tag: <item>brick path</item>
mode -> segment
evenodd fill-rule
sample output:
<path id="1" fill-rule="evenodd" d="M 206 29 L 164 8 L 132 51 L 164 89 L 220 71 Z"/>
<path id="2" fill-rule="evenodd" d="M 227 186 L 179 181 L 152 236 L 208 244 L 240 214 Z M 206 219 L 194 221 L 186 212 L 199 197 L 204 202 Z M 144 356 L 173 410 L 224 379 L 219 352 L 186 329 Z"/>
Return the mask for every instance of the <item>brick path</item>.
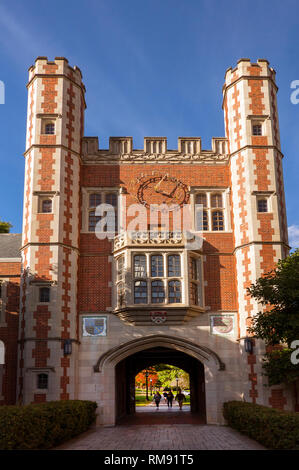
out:
<path id="1" fill-rule="evenodd" d="M 118 426 L 111 428 L 97 427 L 62 445 L 56 448 L 56 450 L 260 450 L 264 449 L 261 445 L 232 429 L 226 426 L 187 424 L 172 425 L 168 424 L 162 424 L 158 425 L 128 425 Z"/>

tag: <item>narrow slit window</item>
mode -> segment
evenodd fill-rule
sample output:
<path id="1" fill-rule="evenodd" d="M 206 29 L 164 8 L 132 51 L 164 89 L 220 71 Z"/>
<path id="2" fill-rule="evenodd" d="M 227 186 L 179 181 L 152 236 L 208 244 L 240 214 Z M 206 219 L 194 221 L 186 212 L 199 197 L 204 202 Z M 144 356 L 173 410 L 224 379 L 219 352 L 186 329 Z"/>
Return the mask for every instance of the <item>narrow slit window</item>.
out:
<path id="1" fill-rule="evenodd" d="M 124 256 L 120 256 L 117 260 L 117 281 L 124 281 Z"/>
<path id="2" fill-rule="evenodd" d="M 117 287 L 117 296 L 118 304 L 120 307 L 124 305 L 125 303 L 125 290 L 124 283 L 122 282 L 120 282 Z"/>

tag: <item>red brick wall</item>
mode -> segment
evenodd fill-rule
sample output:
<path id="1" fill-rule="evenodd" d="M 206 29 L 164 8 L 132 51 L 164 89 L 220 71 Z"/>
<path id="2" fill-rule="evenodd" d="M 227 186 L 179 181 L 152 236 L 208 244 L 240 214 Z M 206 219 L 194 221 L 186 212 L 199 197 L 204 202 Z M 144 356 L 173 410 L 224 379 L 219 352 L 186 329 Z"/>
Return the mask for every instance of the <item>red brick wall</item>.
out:
<path id="1" fill-rule="evenodd" d="M 4 278 L 9 280 L 6 286 L 6 297 L 5 320 L 6 326 L 2 327 L 0 326 L 0 340 L 4 342 L 5 348 L 5 362 L 3 374 L 2 390 L 0 392 L 0 397 L 4 395 L 4 400 L 0 401 L 0 405 L 3 404 L 10 405 L 15 404 L 16 400 L 17 368 L 17 349 L 18 334 L 19 312 L 20 279 L 21 267 L 21 262 L 0 262 L 0 280 Z"/>
<path id="2" fill-rule="evenodd" d="M 122 165 L 82 165 L 82 186 L 89 187 L 113 187 L 124 186 L 127 190 L 127 206 L 136 202 L 136 191 L 138 184 L 133 184 L 142 174 L 151 175 L 154 171 L 158 174 L 168 173 L 189 186 L 225 188 L 230 186 L 230 180 L 229 167 L 225 165 L 191 165 L 187 164 L 167 165 L 131 165 L 126 164 Z M 111 279 L 111 264 L 108 260 L 108 256 L 112 253 L 111 243 L 107 240 L 98 240 L 94 234 L 83 233 L 80 239 L 79 293 L 79 311 L 104 311 L 111 306 L 111 288 L 107 285 Z M 206 258 L 204 265 L 204 277 L 207 282 L 205 293 L 206 304 L 215 309 L 231 311 L 237 309 L 235 271 L 235 260 L 233 254 L 234 245 L 232 233 L 205 233 L 204 251 Z"/>

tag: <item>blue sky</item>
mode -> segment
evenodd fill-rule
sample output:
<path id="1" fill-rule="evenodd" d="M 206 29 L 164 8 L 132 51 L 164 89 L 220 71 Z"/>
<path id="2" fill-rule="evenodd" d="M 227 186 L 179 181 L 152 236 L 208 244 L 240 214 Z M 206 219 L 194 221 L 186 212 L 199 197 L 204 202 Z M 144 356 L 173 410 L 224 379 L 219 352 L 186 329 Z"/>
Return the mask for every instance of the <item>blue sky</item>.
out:
<path id="1" fill-rule="evenodd" d="M 260 0 L 256 2 L 245 0 L 138 0 L 72 0 L 29 0 L 25 2 L 20 0 L 0 1 L 0 79 L 6 85 L 5 104 L 0 106 L 1 171 L 0 206 L 0 218 L 12 222 L 12 232 L 21 232 L 22 218 L 25 134 L 28 68 L 38 56 L 47 56 L 51 61 L 57 56 L 66 56 L 71 64 L 81 67 L 86 88 L 87 111 L 85 117 L 85 135 L 99 136 L 100 147 L 107 148 L 109 136 L 133 135 L 135 148 L 142 148 L 144 135 L 167 136 L 169 148 L 176 148 L 178 136 L 202 136 L 203 148 L 210 148 L 211 137 L 224 135 L 222 103 L 222 88 L 226 68 L 236 65 L 238 58 L 247 57 L 254 61 L 258 58 L 267 58 L 276 70 L 279 89 L 278 102 L 282 148 L 284 155 L 284 175 L 288 220 L 292 246 L 299 246 L 298 182 L 299 164 L 299 105 L 290 103 L 291 82 L 299 79 L 299 64 L 298 53 L 299 29 L 298 0 Z"/>

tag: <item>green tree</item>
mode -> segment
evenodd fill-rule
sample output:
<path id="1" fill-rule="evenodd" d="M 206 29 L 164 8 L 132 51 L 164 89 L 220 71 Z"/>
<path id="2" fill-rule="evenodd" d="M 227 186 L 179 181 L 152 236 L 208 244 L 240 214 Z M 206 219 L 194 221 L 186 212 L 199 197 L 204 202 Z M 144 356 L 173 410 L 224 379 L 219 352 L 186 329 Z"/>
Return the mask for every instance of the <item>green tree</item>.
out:
<path id="1" fill-rule="evenodd" d="M 9 233 L 12 226 L 9 222 L 1 221 L 0 219 L 0 233 Z"/>
<path id="2" fill-rule="evenodd" d="M 296 394 L 296 382 L 299 378 L 299 366 L 292 363 L 291 358 L 293 341 L 299 340 L 299 249 L 297 249 L 285 259 L 279 261 L 275 269 L 257 280 L 248 290 L 251 296 L 259 301 L 264 307 L 263 311 L 259 311 L 253 318 L 251 327 L 249 330 L 256 338 L 260 338 L 264 340 L 268 346 L 264 361 L 263 368 L 268 379 L 269 385 L 273 385 L 293 382 Z"/>
<path id="3" fill-rule="evenodd" d="M 160 364 L 154 367 L 157 372 L 159 380 L 162 384 L 163 387 L 168 387 L 172 386 L 172 387 L 176 386 L 176 378 L 179 378 L 179 386 L 188 388 L 189 382 L 189 374 L 183 370 L 175 366 L 170 365 L 166 364 Z"/>

